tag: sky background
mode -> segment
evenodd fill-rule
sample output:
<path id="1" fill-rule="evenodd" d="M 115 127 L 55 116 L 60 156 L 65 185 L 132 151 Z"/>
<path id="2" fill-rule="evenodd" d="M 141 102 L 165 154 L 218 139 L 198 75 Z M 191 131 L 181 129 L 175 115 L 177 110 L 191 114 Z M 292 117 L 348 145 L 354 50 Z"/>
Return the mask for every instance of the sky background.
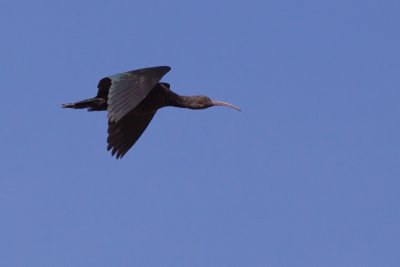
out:
<path id="1" fill-rule="evenodd" d="M 2 0 L 0 4 L 1 143 L 0 160 L 0 266 L 172 266 L 400 266 L 400 1 L 349 0 L 195 1 L 123 1 L 20 1 Z M 200 111 L 166 108 L 159 111 L 142 137 L 122 160 L 115 160 L 106 149 L 106 112 L 89 113 L 82 110 L 62 110 L 60 104 L 95 96 L 98 79 L 127 70 L 169 64 L 173 70 L 163 78 L 176 92 L 185 95 L 203 94 L 241 106 L 242 112 L 220 107 Z"/>

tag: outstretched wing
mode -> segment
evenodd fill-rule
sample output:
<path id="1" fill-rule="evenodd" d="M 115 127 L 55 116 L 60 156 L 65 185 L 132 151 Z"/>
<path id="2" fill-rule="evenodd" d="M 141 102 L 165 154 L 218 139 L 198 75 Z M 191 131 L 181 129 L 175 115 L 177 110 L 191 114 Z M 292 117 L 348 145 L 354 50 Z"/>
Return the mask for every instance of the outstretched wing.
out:
<path id="1" fill-rule="evenodd" d="M 109 89 L 107 102 L 108 106 L 108 118 L 110 122 L 118 122 L 141 102 L 153 88 L 171 68 L 167 66 L 161 66 L 159 67 L 154 67 L 141 69 L 114 75 L 108 77 L 111 81 L 111 85 Z"/>
<path id="2" fill-rule="evenodd" d="M 149 124 L 156 112 L 150 114 L 140 115 L 129 113 L 120 120 L 116 122 L 109 120 L 108 125 L 108 140 L 107 138 L 108 145 L 107 150 L 111 150 L 113 157 L 116 153 L 116 159 L 122 158 L 127 152 L 135 143 L 139 138 Z"/>

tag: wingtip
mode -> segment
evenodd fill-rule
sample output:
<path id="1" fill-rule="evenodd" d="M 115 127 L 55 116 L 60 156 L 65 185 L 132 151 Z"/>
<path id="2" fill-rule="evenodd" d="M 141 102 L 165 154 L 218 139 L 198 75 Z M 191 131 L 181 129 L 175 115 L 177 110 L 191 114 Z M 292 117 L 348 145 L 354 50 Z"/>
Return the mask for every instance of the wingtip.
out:
<path id="1" fill-rule="evenodd" d="M 163 65 L 161 66 L 149 67 L 151 68 L 155 68 L 153 69 L 159 68 L 160 69 L 164 69 L 168 71 L 171 70 L 171 67 L 167 65 Z"/>
<path id="2" fill-rule="evenodd" d="M 161 77 L 168 73 L 171 69 L 171 67 L 169 66 L 160 66 L 156 67 L 151 67 L 147 69 L 151 69 L 159 73 L 160 76 L 161 74 Z"/>
<path id="3" fill-rule="evenodd" d="M 171 70 L 171 68 L 172 67 L 164 65 L 166 66 L 157 66 L 141 69 L 144 71 L 151 71 L 148 73 L 152 73 L 158 76 L 159 75 L 163 76 Z"/>

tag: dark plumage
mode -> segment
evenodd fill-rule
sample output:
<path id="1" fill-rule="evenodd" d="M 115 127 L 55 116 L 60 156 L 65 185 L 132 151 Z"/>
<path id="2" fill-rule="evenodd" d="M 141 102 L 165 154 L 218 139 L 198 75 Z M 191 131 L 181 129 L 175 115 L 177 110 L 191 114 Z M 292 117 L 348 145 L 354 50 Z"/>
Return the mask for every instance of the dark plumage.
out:
<path id="1" fill-rule="evenodd" d="M 168 106 L 193 109 L 204 109 L 214 106 L 225 106 L 240 110 L 235 106 L 225 102 L 217 101 L 213 100 L 206 96 L 181 96 L 170 90 L 170 85 L 159 81 L 171 68 L 167 66 L 160 66 L 135 70 L 106 77 L 100 80 L 98 86 L 98 92 L 96 97 L 74 103 L 66 104 L 62 104 L 64 108 L 82 109 L 86 108 L 90 111 L 108 111 L 108 145 L 107 149 L 118 159 L 123 157 L 126 153 L 137 141 L 148 125 L 158 109 Z"/>

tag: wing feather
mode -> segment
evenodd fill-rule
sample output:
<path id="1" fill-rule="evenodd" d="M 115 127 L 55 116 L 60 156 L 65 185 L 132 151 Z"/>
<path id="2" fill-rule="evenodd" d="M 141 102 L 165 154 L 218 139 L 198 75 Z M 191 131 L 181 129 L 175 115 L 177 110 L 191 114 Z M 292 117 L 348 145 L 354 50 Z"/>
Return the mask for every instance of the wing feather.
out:
<path id="1" fill-rule="evenodd" d="M 170 69 L 168 66 L 161 66 L 159 67 L 154 67 L 141 69 L 114 75 L 108 77 L 111 81 L 111 85 L 109 90 L 107 103 L 108 105 L 108 118 L 110 122 L 117 122 L 120 120 L 137 106 L 148 94 L 153 88 Z"/>
<path id="2" fill-rule="evenodd" d="M 108 144 L 107 150 L 111 150 L 112 156 L 116 155 L 116 159 L 122 158 L 127 152 L 136 142 L 140 137 L 147 127 L 154 116 L 156 112 L 152 113 L 143 115 L 137 115 L 131 112 L 124 116 L 121 120 L 117 122 L 109 120 L 108 125 L 108 136 L 107 140 Z"/>

